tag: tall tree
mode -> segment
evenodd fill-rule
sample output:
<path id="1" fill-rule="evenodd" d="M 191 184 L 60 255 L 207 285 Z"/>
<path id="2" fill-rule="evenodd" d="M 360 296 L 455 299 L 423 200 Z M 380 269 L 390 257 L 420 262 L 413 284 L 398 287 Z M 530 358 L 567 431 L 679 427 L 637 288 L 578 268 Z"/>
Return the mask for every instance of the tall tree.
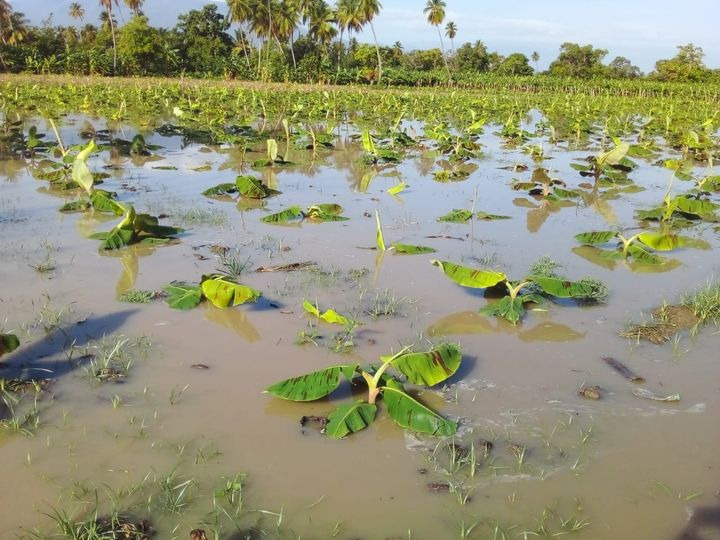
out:
<path id="1" fill-rule="evenodd" d="M 275 30 L 278 43 L 280 39 L 287 40 L 293 62 L 293 66 L 296 70 L 297 66 L 294 50 L 293 36 L 302 16 L 300 0 L 281 0 L 277 8 L 275 20 Z"/>
<path id="2" fill-rule="evenodd" d="M 532 55 L 531 53 L 531 58 L 533 62 L 535 65 L 535 70 L 537 73 L 538 67 L 538 63 L 540 59 L 540 56 L 538 52 L 537 51 L 533 51 Z"/>
<path id="3" fill-rule="evenodd" d="M 76 20 L 82 21 L 84 20 L 85 10 L 82 5 L 77 2 L 72 2 L 69 7 L 68 13 L 70 17 Z"/>
<path id="4" fill-rule="evenodd" d="M 342 43 L 342 33 L 345 29 L 348 34 L 348 52 L 350 52 L 352 39 L 351 37 L 353 32 L 358 33 L 362 30 L 363 24 L 363 18 L 359 9 L 359 0 L 338 0 L 336 8 L 336 19 L 341 31 L 341 45 Z M 339 70 L 339 62 L 340 58 L 338 56 L 338 72 Z M 342 51 L 342 47 L 339 49 Z"/>
<path id="5" fill-rule="evenodd" d="M 0 0 L 0 41 L 6 45 L 14 45 L 24 40 L 27 35 L 27 22 L 22 13 L 14 12 L 9 3 L 5 0 Z M 0 53 L 0 63 L 3 67 L 7 67 L 4 57 Z"/>
<path id="6" fill-rule="evenodd" d="M 379 47 L 375 30 L 374 31 L 373 19 L 381 10 L 382 6 L 379 0 L 358 0 L 358 8 L 364 24 L 370 24 L 370 25 L 374 40 L 378 65 L 378 84 L 381 80 L 382 74 L 382 61 Z"/>
<path id="7" fill-rule="evenodd" d="M 232 23 L 236 23 L 240 25 L 241 29 L 236 34 L 242 48 L 248 68 L 250 68 L 250 63 L 248 51 L 248 47 L 246 45 L 246 36 L 244 28 L 253 15 L 253 0 L 227 0 L 229 10 L 228 15 L 228 20 Z"/>
<path id="8" fill-rule="evenodd" d="M 104 9 L 107 14 L 107 18 L 110 26 L 113 45 L 113 74 L 117 68 L 117 48 L 115 30 L 115 24 L 113 15 L 112 11 L 113 7 L 113 3 L 119 8 L 119 0 L 99 0 L 100 7 Z"/>
<path id="9" fill-rule="evenodd" d="M 325 0 L 315 0 L 312 5 L 307 20 L 309 34 L 322 45 L 324 53 L 327 53 L 327 49 L 333 38 L 337 35 L 338 31 L 333 25 L 335 21 L 335 15 Z"/>
<path id="10" fill-rule="evenodd" d="M 428 23 L 434 26 L 436 26 L 441 46 L 442 54 L 449 81 L 451 79 L 450 72 L 444 48 L 444 44 L 442 39 L 442 35 L 440 31 L 440 25 L 444 22 L 446 3 L 442 0 L 427 0 L 427 4 L 423 11 L 427 16 Z"/>
<path id="11" fill-rule="evenodd" d="M 449 21 L 445 27 L 445 34 L 451 41 L 452 50 L 455 51 L 454 39 L 457 35 L 458 30 L 457 25 L 453 21 Z"/>
<path id="12" fill-rule="evenodd" d="M 127 6 L 129 10 L 133 12 L 134 16 L 138 16 L 142 14 L 141 10 L 145 0 L 124 0 L 125 5 Z"/>

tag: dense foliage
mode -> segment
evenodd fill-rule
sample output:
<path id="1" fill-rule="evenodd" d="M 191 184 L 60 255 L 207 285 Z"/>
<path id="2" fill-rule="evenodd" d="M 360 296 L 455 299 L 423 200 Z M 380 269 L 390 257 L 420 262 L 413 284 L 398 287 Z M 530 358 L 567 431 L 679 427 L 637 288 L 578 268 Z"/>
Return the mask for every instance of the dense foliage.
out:
<path id="1" fill-rule="evenodd" d="M 176 25 L 170 29 L 152 27 L 142 12 L 142 1 L 125 1 L 131 16 L 125 24 L 119 26 L 116 20 L 119 2 L 100 0 L 104 10 L 97 26 L 84 20 L 84 7 L 75 2 L 70 5 L 69 15 L 79 22 L 77 26 L 55 26 L 48 20 L 37 26 L 30 25 L 22 13 L 13 10 L 6 1 L 0 5 L 0 71 L 43 74 L 62 73 L 78 75 L 171 76 L 221 77 L 247 80 L 337 83 L 377 83 L 389 85 L 437 85 L 452 82 L 462 86 L 479 86 L 488 74 L 508 76 L 532 76 L 537 73 L 538 54 L 515 53 L 505 56 L 489 51 L 483 42 L 465 43 L 455 48 L 457 25 L 451 21 L 443 27 L 445 37 L 450 39 L 451 47 L 446 47 L 441 26 L 445 19 L 444 2 L 431 0 L 425 8 L 428 24 L 437 28 L 440 48 L 405 51 L 400 41 L 389 47 L 358 42 L 355 35 L 369 25 L 374 35 L 373 19 L 380 11 L 379 2 L 366 0 L 340 0 L 332 7 L 324 0 L 299 1 L 295 0 L 227 0 L 227 12 L 214 3 L 179 15 Z M 605 64 L 606 50 L 573 43 L 562 43 L 558 56 L 543 75 L 562 78 L 635 79 L 644 76 L 627 58 L 618 57 Z M 689 43 L 680 47 L 676 57 L 657 61 L 656 70 L 645 77 L 666 82 L 716 82 L 720 75 L 703 64 L 703 50 Z"/>

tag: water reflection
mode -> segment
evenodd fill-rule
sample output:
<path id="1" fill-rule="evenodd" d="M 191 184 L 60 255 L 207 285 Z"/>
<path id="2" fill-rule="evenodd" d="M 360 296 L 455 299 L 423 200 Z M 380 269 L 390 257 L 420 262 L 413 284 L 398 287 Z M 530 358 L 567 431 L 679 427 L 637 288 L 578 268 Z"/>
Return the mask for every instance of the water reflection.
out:
<path id="1" fill-rule="evenodd" d="M 498 334 L 502 333 L 509 334 L 516 334 L 521 341 L 528 342 L 568 342 L 582 339 L 586 333 L 580 333 L 565 325 L 548 321 L 541 322 L 526 330 L 522 324 L 515 326 L 508 321 L 498 318 L 492 318 L 473 311 L 465 311 L 452 314 L 441 319 L 427 328 L 426 333 L 431 336 Z"/>
<path id="2" fill-rule="evenodd" d="M 240 309 L 234 308 L 217 308 L 208 302 L 205 313 L 205 319 L 216 324 L 223 326 L 231 330 L 238 335 L 244 340 L 251 343 L 259 341 L 262 338 L 260 334 L 250 321 L 246 312 Z"/>

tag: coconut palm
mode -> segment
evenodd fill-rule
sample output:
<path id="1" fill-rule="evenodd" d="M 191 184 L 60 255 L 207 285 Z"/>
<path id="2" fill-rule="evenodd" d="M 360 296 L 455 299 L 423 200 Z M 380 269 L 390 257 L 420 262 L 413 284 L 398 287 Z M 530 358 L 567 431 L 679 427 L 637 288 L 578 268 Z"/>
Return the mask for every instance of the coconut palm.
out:
<path id="1" fill-rule="evenodd" d="M 117 51 L 115 31 L 115 24 L 113 15 L 112 11 L 113 7 L 113 3 L 119 8 L 119 0 L 99 0 L 100 7 L 104 9 L 107 16 L 107 20 L 110 26 L 113 45 L 113 72 L 115 72 L 117 67 Z"/>
<path id="2" fill-rule="evenodd" d="M 441 32 L 440 31 L 440 26 L 443 22 L 445 18 L 445 13 L 446 3 L 442 0 L 427 0 L 427 4 L 423 11 L 427 16 L 428 23 L 436 27 L 440 41 L 442 54 L 449 80 L 451 78 L 449 68 L 445 54 L 444 45 Z"/>
<path id="3" fill-rule="evenodd" d="M 338 34 L 338 30 L 332 25 L 335 21 L 335 15 L 325 0 L 315 0 L 313 3 L 307 19 L 309 34 L 321 44 L 325 53 L 327 53 L 327 49 L 333 38 Z"/>
<path id="4" fill-rule="evenodd" d="M 363 24 L 369 24 L 373 35 L 376 51 L 378 66 L 378 83 L 380 82 L 382 75 L 382 61 L 376 34 L 374 28 L 373 19 L 381 10 L 382 6 L 379 0 L 358 0 L 358 9 L 362 17 Z"/>
<path id="5" fill-rule="evenodd" d="M 350 36 L 349 23 L 352 18 L 353 9 L 352 0 L 339 0 L 335 7 L 335 20 L 340 32 L 340 46 L 338 49 L 337 68 L 339 73 L 340 68 L 341 56 L 344 49 L 343 46 L 343 35 L 346 30 Z"/>
<path id="6" fill-rule="evenodd" d="M 24 40 L 27 35 L 27 22 L 22 13 L 14 12 L 9 3 L 5 0 L 0 0 L 0 41 L 6 45 L 14 45 Z M 0 63 L 3 67 L 7 67 L 4 57 L 0 53 Z"/>
<path id="7" fill-rule="evenodd" d="M 535 65 L 535 69 L 537 72 L 538 68 L 538 63 L 540 59 L 540 56 L 538 52 L 537 51 L 533 51 L 531 58 L 533 62 Z"/>
<path id="8" fill-rule="evenodd" d="M 297 66 L 294 50 L 293 36 L 297 26 L 299 25 L 302 14 L 299 0 L 282 0 L 278 6 L 275 18 L 275 32 L 278 43 L 280 45 L 280 38 L 287 41 L 290 49 L 294 70 Z"/>
<path id="9" fill-rule="evenodd" d="M 125 5 L 127 6 L 129 10 L 133 12 L 134 16 L 142 15 L 141 9 L 143 4 L 144 4 L 144 0 L 124 0 Z"/>
<path id="10" fill-rule="evenodd" d="M 455 51 L 454 40 L 455 36 L 456 38 L 458 28 L 455 22 L 449 21 L 445 27 L 445 34 L 451 41 L 452 50 Z"/>
<path id="11" fill-rule="evenodd" d="M 247 66 L 250 68 L 250 63 L 247 46 L 245 40 L 246 35 L 243 27 L 249 22 L 253 14 L 253 0 L 227 0 L 229 10 L 228 15 L 228 20 L 232 23 L 238 23 L 241 27 L 240 31 L 236 33 L 236 37 L 241 41 L 241 46 L 245 56 Z"/>
<path id="12" fill-rule="evenodd" d="M 82 21 L 84 20 L 85 10 L 79 2 L 74 2 L 70 4 L 68 13 L 70 17 L 76 20 Z"/>

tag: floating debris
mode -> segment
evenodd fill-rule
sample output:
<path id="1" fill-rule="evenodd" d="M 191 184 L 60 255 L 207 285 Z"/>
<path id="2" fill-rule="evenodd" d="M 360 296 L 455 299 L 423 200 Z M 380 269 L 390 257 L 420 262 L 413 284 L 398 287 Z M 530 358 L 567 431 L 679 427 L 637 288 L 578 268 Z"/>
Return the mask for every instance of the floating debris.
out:
<path id="1" fill-rule="evenodd" d="M 598 386 L 582 386 L 578 391 L 578 395 L 587 399 L 596 400 L 601 399 L 602 395 L 602 389 Z"/>
<path id="2" fill-rule="evenodd" d="M 645 382 L 645 379 L 635 373 L 626 366 L 619 361 L 611 357 L 604 357 L 603 360 L 605 362 L 617 372 L 628 380 L 635 383 L 640 384 Z"/>
<path id="3" fill-rule="evenodd" d="M 664 402 L 679 402 L 681 398 L 679 394 L 661 395 L 646 389 L 642 388 L 634 388 L 631 393 L 637 397 L 638 397 L 655 401 Z"/>
<path id="4" fill-rule="evenodd" d="M 256 269 L 256 272 L 288 272 L 299 271 L 317 268 L 319 267 L 318 263 L 311 261 L 306 261 L 304 262 L 299 262 L 282 265 L 274 266 L 261 266 Z"/>

